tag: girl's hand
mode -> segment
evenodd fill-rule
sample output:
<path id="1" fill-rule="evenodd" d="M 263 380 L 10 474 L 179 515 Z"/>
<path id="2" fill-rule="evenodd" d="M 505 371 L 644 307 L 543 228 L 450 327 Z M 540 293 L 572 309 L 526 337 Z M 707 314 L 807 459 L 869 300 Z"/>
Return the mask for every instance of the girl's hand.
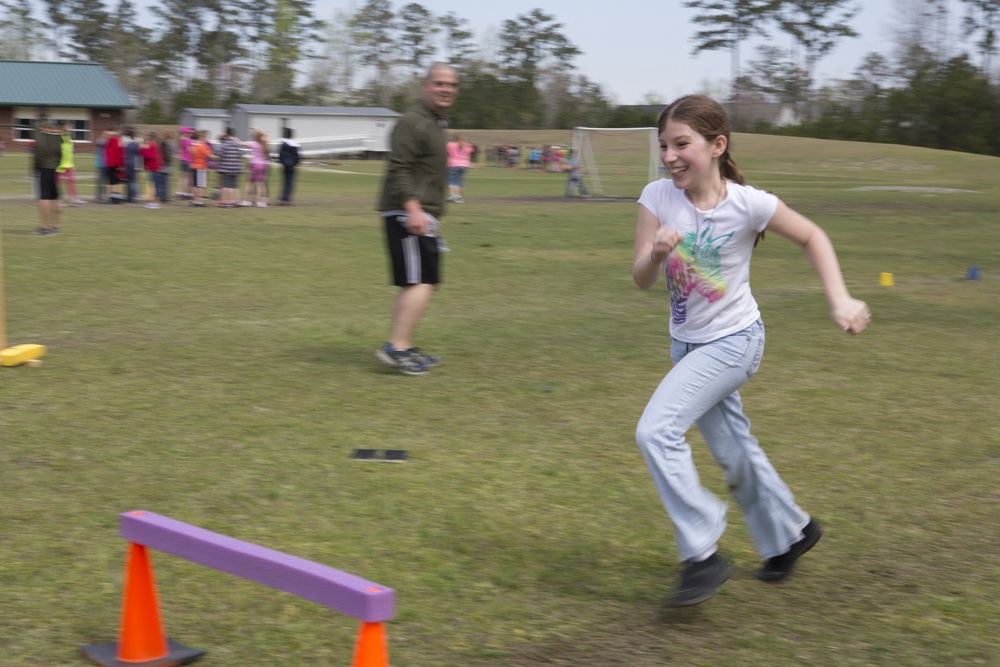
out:
<path id="1" fill-rule="evenodd" d="M 651 250 L 650 257 L 653 261 L 661 263 L 665 260 L 672 250 L 682 241 L 682 237 L 677 230 L 671 227 L 660 226 L 655 233 Z"/>
<path id="2" fill-rule="evenodd" d="M 843 301 L 837 304 L 832 310 L 831 314 L 833 318 L 844 331 L 854 335 L 862 332 L 868 325 L 871 319 L 871 312 L 866 303 L 850 297 L 846 297 Z"/>

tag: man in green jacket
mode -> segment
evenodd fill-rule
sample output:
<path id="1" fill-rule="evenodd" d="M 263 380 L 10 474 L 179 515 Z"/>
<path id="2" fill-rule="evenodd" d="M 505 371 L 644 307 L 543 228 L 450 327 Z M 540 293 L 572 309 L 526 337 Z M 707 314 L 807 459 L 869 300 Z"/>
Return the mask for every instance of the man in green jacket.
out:
<path id="1" fill-rule="evenodd" d="M 38 191 L 41 225 L 33 234 L 41 236 L 57 234 L 59 230 L 59 195 L 56 178 L 56 171 L 62 159 L 62 133 L 57 123 L 52 122 L 44 115 L 39 115 L 37 129 L 35 136 L 35 141 L 33 167 L 38 180 Z"/>
<path id="2" fill-rule="evenodd" d="M 394 304 L 392 333 L 385 346 L 376 351 L 376 357 L 405 375 L 422 375 L 441 363 L 440 358 L 422 353 L 412 345 L 412 337 L 440 281 L 441 252 L 446 249 L 440 236 L 439 218 L 443 214 L 446 187 L 447 161 L 445 132 L 446 114 L 457 94 L 458 78 L 456 70 L 446 63 L 434 63 L 421 83 L 421 101 L 400 118 L 392 133 L 390 155 L 378 208 L 383 219 L 392 272 L 392 281 L 399 289 Z"/>

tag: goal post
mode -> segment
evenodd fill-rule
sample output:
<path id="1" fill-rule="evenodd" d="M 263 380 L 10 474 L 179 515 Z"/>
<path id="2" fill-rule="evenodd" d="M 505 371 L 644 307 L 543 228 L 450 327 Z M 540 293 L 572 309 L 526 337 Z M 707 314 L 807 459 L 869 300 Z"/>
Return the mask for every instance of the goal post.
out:
<path id="1" fill-rule="evenodd" d="M 632 128 L 605 128 L 575 127 L 574 131 L 573 150 L 580 158 L 585 171 L 584 176 L 596 197 L 638 199 L 644 186 L 661 177 L 661 166 L 659 162 L 659 145 L 657 128 L 652 127 Z"/>

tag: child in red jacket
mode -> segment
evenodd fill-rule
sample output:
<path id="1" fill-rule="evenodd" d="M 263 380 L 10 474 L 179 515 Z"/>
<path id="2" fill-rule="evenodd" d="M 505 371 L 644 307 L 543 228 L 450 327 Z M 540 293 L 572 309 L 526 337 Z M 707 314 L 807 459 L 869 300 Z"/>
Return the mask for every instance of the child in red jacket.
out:
<path id="1" fill-rule="evenodd" d="M 125 172 L 125 152 L 120 136 L 120 128 L 116 127 L 110 129 L 107 141 L 104 147 L 105 155 L 105 167 L 108 175 L 109 191 L 109 202 L 117 204 L 126 198 L 121 194 L 122 183 L 126 181 Z"/>
<path id="2" fill-rule="evenodd" d="M 162 171 L 162 159 L 156 133 L 150 130 L 144 135 L 143 140 L 139 148 L 139 153 L 143 159 L 144 170 L 149 174 L 154 193 L 153 200 L 144 207 L 146 208 L 156 209 L 160 208 L 165 198 L 165 188 L 164 175 Z"/>

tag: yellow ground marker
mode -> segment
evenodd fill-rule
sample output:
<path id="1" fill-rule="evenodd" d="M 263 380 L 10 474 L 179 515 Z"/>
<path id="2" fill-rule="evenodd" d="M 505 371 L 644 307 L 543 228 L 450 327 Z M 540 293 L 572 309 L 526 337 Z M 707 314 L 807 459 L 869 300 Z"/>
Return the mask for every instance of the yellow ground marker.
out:
<path id="1" fill-rule="evenodd" d="M 883 272 L 880 275 L 880 285 L 886 287 L 890 287 L 894 286 L 894 282 L 893 273 Z"/>

